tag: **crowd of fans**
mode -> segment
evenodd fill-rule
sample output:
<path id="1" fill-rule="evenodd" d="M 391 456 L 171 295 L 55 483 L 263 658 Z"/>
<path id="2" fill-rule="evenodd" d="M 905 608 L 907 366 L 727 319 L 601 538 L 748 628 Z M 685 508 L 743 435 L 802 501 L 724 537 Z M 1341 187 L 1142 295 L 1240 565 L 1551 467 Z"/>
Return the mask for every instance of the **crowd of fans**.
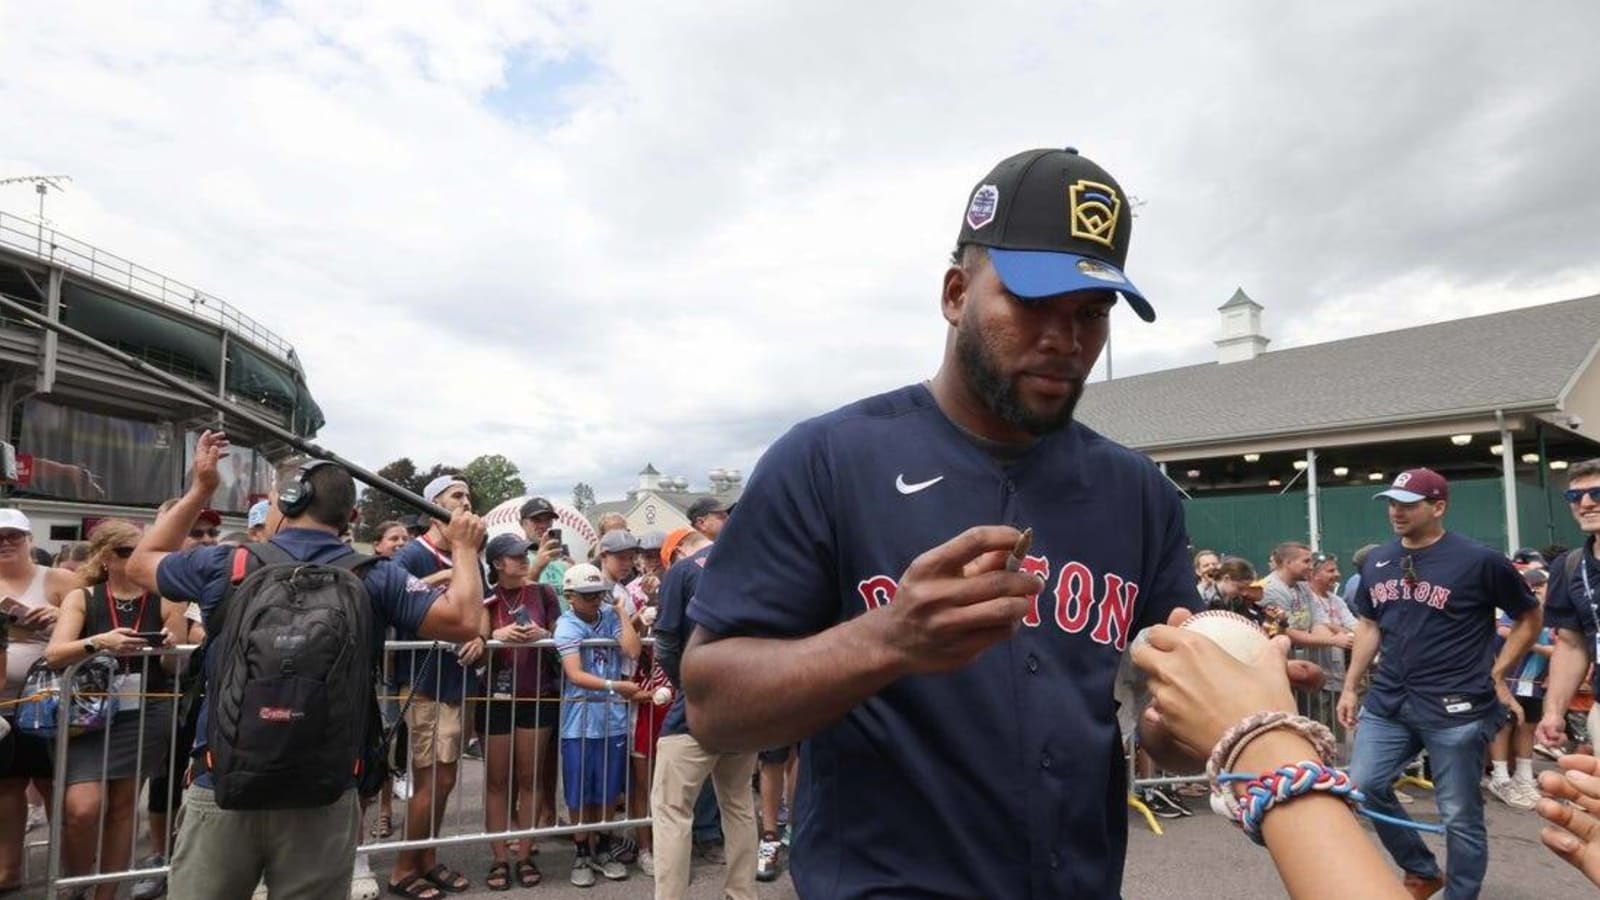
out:
<path id="1" fill-rule="evenodd" d="M 710 500 L 691 509 L 691 528 L 634 536 L 620 516 L 604 517 L 591 559 L 572 559 L 550 501 L 533 497 L 521 507 L 520 533 L 499 534 L 471 561 L 459 559 L 462 536 L 439 521 L 380 522 L 370 551 L 427 591 L 453 584 L 459 561 L 482 578 L 476 636 L 449 647 L 386 653 L 381 692 L 392 775 L 372 800 L 369 836 L 424 844 L 444 831 L 446 811 L 458 798 L 463 756 L 481 760 L 483 829 L 487 835 L 560 827 L 573 830 L 572 885 L 627 879 L 633 870 L 655 878 L 658 898 L 684 895 L 692 857 L 724 865 L 727 897 L 753 898 L 755 881 L 778 877 L 799 758 L 789 746 L 758 754 L 716 754 L 699 746 L 688 732 L 677 664 L 694 628 L 687 601 L 730 508 Z M 10 625 L 3 698 L 14 702 L 38 662 L 57 670 L 108 652 L 116 661 L 122 704 L 105 730 L 71 738 L 64 761 L 54 759 L 51 743 L 8 722 L 0 762 L 0 891 L 21 883 L 24 833 L 39 825 L 52 777 L 64 776 L 62 872 L 74 875 L 166 866 L 195 740 L 198 704 L 173 694 L 183 676 L 181 655 L 125 655 L 148 644 L 202 644 L 207 629 L 197 603 L 163 596 L 130 568 L 142 529 L 113 518 L 51 557 L 35 548 L 26 516 L 0 509 L 0 590 Z M 1302 711 L 1341 731 L 1334 711 L 1357 635 L 1354 601 L 1364 560 L 1378 544 L 1356 550 L 1346 571 L 1337 557 L 1291 541 L 1273 547 L 1261 572 L 1246 558 L 1202 548 L 1193 554 L 1197 607 L 1237 613 L 1293 643 L 1292 679 L 1301 692 Z M 1534 779 L 1534 754 L 1593 753 L 1585 722 L 1593 703 L 1592 676 L 1556 711 L 1542 704 L 1557 632 L 1545 627 L 1531 652 L 1507 672 L 1506 685 L 1518 708 L 1483 760 L 1483 790 L 1513 809 L 1532 810 L 1541 795 Z M 415 845 L 398 852 L 384 887 L 391 893 L 428 900 L 467 890 L 475 880 L 447 863 L 448 849 Z M 488 840 L 492 861 L 480 881 L 497 892 L 541 883 L 538 840 Z M 202 508 L 188 526 L 178 553 L 272 538 L 266 502 L 249 511 L 247 532 L 224 534 L 220 515 Z M 1550 563 L 1567 549 L 1519 550 L 1510 560 L 1541 604 L 1551 580 Z M 1190 802 L 1208 788 L 1145 787 L 1139 794 L 1155 816 L 1191 816 Z M 448 475 L 428 485 L 424 497 L 460 518 L 472 513 L 471 486 Z M 380 881 L 362 855 L 353 869 L 351 896 L 378 897 Z M 142 789 L 150 827 L 146 855 L 131 859 Z M 134 899 L 161 896 L 167 879 L 154 875 L 133 885 Z M 390 629 L 391 641 L 428 641 L 421 627 Z M 1565 724 L 1565 746 L 1539 725 L 1555 714 Z M 1600 506 L 1600 499 L 1582 490 L 1573 507 Z M 92 895 L 109 900 L 118 886 L 106 883 Z M 650 823 L 627 831 L 611 823 L 627 819 Z"/>

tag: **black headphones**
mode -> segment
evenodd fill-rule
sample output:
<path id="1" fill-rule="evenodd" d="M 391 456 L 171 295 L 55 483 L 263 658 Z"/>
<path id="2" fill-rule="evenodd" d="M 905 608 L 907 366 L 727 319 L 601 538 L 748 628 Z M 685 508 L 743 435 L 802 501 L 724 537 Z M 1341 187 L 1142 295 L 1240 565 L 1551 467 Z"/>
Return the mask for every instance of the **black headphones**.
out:
<path id="1" fill-rule="evenodd" d="M 297 469 L 294 480 L 279 488 L 277 504 L 280 511 L 286 518 L 295 518 L 304 513 L 314 500 L 315 492 L 309 479 L 312 473 L 320 467 L 337 465 L 329 460 L 311 459 L 301 464 Z"/>

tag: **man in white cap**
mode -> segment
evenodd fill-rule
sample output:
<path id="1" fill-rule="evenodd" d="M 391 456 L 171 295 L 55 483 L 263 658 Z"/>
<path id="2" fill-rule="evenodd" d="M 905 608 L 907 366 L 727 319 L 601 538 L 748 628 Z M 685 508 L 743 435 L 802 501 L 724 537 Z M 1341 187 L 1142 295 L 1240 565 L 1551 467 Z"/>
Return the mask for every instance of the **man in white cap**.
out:
<path id="1" fill-rule="evenodd" d="M 478 637 L 459 646 L 454 658 L 445 650 L 399 654 L 395 661 L 396 680 L 409 683 L 411 696 L 404 719 L 409 733 L 412 789 L 405 825 L 405 840 L 421 840 L 437 834 L 457 779 L 459 759 L 463 751 L 465 698 L 476 693 L 472 668 L 484 654 L 484 642 Z M 416 578 L 428 583 L 449 579 L 454 565 L 444 531 L 446 522 L 434 520 L 425 534 L 403 546 L 392 559 Z M 434 849 L 399 852 L 390 876 L 390 886 L 405 884 L 407 879 L 420 878 L 443 892 L 456 893 L 470 886 L 465 876 L 440 863 Z M 452 513 L 473 511 L 469 486 L 460 476 L 446 475 L 435 478 L 425 486 L 422 497 Z M 417 640 L 413 634 L 396 634 L 400 640 Z"/>
<path id="2" fill-rule="evenodd" d="M 5 598 L 0 626 L 9 630 L 10 649 L 5 655 L 6 681 L 0 700 L 15 701 L 33 662 L 40 659 L 52 632 L 63 595 L 80 586 L 74 574 L 66 570 L 43 567 L 33 561 L 31 523 L 19 509 L 0 509 L 0 598 Z M 28 813 L 26 789 L 31 781 L 48 798 L 53 770 L 47 740 L 22 733 L 13 727 L 5 743 L 14 743 L 7 767 L 0 769 L 0 892 L 20 886 L 22 875 L 23 841 Z M 3 710 L 9 718 L 16 708 L 10 705 Z"/>

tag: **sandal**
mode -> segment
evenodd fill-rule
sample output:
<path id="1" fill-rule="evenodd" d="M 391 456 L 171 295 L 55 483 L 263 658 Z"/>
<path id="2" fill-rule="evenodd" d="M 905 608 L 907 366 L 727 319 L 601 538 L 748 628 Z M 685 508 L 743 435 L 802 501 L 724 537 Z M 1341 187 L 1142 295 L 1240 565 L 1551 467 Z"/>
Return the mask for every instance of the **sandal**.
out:
<path id="1" fill-rule="evenodd" d="M 469 880 L 463 875 L 450 869 L 442 863 L 420 876 L 441 890 L 450 893 L 462 893 L 468 890 L 471 885 Z"/>
<path id="2" fill-rule="evenodd" d="M 492 864 L 489 869 L 485 884 L 489 890 L 500 892 L 509 891 L 511 887 L 510 878 L 510 863 L 501 861 Z"/>
<path id="3" fill-rule="evenodd" d="M 413 900 L 440 900 L 444 895 L 438 888 L 423 882 L 423 877 L 419 875 L 411 875 L 397 883 L 390 882 L 387 886 L 388 893 Z"/>
<path id="4" fill-rule="evenodd" d="M 392 815 L 388 814 L 380 814 L 371 829 L 371 836 L 376 839 L 382 840 L 392 837 L 394 833 Z"/>
<path id="5" fill-rule="evenodd" d="M 542 874 L 530 855 L 516 862 L 516 873 L 519 884 L 525 888 L 530 888 L 538 885 L 542 879 Z"/>

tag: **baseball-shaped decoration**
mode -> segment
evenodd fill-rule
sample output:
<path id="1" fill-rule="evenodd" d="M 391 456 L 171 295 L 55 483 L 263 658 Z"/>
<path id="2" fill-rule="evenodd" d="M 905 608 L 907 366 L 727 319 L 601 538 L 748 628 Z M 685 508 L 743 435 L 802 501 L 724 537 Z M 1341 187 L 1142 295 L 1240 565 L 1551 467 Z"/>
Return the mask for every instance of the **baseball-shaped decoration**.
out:
<path id="1" fill-rule="evenodd" d="M 1220 646 L 1236 659 L 1248 665 L 1254 663 L 1268 643 L 1268 638 L 1263 630 L 1251 620 L 1239 614 L 1222 610 L 1208 610 L 1197 613 L 1186 620 L 1180 627 L 1202 634 Z"/>
<path id="2" fill-rule="evenodd" d="M 673 695 L 672 689 L 667 686 L 661 686 L 656 689 L 652 696 L 654 705 L 659 706 L 664 706 L 671 702 Z"/>

